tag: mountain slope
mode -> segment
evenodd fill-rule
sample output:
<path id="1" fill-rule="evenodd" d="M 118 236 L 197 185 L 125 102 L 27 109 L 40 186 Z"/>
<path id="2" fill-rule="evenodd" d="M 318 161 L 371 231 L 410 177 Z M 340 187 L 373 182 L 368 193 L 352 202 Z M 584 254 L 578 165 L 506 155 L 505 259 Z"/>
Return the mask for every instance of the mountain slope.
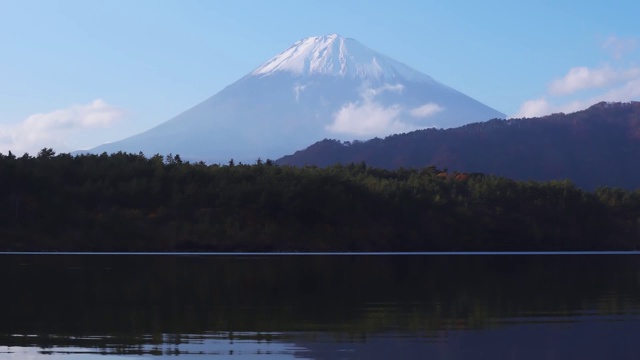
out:
<path id="1" fill-rule="evenodd" d="M 556 114 L 540 118 L 499 120 L 471 124 L 457 128 L 443 130 L 427 129 L 365 142 L 345 143 L 334 140 L 325 140 L 278 160 L 278 164 L 327 166 L 333 164 L 365 161 L 368 165 L 385 168 L 437 166 L 463 172 L 479 172 L 500 175 L 519 180 L 541 180 L 570 179 L 583 188 L 593 189 L 599 186 L 614 186 L 632 189 L 640 188 L 640 111 L 640 102 L 626 103 L 599 103 L 586 110 L 570 114 Z"/>
<path id="2" fill-rule="evenodd" d="M 369 138 L 431 127 L 446 128 L 503 116 L 505 115 L 405 65 L 367 48 L 354 40 L 343 38 L 335 34 L 304 39 L 213 96 L 181 114 L 147 131 L 113 143 L 102 145 L 88 151 L 94 153 L 124 151 L 136 153 L 141 151 L 147 154 L 180 154 L 183 159 L 216 163 L 224 163 L 232 159 L 251 163 L 260 158 L 277 158 L 326 137 L 348 140 Z"/>

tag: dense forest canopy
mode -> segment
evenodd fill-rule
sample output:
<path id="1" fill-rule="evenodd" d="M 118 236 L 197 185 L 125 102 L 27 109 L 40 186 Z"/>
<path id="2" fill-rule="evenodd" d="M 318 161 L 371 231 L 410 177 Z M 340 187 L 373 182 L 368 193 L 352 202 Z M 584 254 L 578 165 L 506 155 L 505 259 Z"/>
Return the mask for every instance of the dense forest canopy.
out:
<path id="1" fill-rule="evenodd" d="M 37 156 L 0 154 L 0 249 L 18 251 L 387 251 L 628 250 L 640 248 L 640 192 L 613 188 L 600 188 L 592 192 L 583 191 L 569 181 L 519 182 L 496 176 L 451 172 L 433 167 L 390 170 L 369 167 L 364 163 L 332 166 L 324 168 L 279 166 L 269 160 L 248 164 L 211 165 L 183 162 L 178 155 L 146 157 L 142 154 L 124 153 L 74 156 L 43 149 Z"/>

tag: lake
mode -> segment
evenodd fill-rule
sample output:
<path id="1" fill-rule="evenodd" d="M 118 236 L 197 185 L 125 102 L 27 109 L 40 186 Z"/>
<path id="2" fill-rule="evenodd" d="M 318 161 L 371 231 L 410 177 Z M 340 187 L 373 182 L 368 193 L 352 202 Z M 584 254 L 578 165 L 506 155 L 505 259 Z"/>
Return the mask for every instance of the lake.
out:
<path id="1" fill-rule="evenodd" d="M 0 254 L 0 359 L 146 359 L 168 357 L 191 359 L 231 358 L 250 359 L 640 359 L 640 253 L 580 254 L 535 254 L 506 254 L 300 255 L 142 255 Z"/>

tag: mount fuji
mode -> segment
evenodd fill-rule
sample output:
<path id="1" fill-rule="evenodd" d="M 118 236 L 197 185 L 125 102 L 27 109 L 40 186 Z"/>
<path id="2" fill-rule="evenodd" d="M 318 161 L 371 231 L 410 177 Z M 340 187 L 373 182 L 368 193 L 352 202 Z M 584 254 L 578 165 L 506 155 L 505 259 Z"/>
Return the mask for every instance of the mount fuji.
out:
<path id="1" fill-rule="evenodd" d="M 334 34 L 300 40 L 253 71 L 196 106 L 149 130 L 119 141 L 101 145 L 86 152 L 95 153 L 124 151 L 136 153 L 141 151 L 146 154 L 179 154 L 182 159 L 212 163 L 225 163 L 231 159 L 246 163 L 252 163 L 259 159 L 275 159 L 294 152 L 324 138 L 343 140 L 366 139 L 427 128 L 449 128 L 506 116 L 501 113 L 401 63 L 368 48 L 354 40 Z"/>

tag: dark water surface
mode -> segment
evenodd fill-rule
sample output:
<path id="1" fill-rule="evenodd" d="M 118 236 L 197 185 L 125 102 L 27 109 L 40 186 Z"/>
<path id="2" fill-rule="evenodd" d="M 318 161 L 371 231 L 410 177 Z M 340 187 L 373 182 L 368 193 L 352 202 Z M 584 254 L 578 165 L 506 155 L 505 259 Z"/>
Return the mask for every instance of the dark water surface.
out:
<path id="1" fill-rule="evenodd" d="M 640 359 L 640 254 L 590 254 L 546 255 L 329 255 L 281 256 L 239 255 L 36 255 L 22 254 L 0 255 L 0 359 L 140 359 L 177 356 L 186 359 L 235 358 L 256 359 Z"/>

